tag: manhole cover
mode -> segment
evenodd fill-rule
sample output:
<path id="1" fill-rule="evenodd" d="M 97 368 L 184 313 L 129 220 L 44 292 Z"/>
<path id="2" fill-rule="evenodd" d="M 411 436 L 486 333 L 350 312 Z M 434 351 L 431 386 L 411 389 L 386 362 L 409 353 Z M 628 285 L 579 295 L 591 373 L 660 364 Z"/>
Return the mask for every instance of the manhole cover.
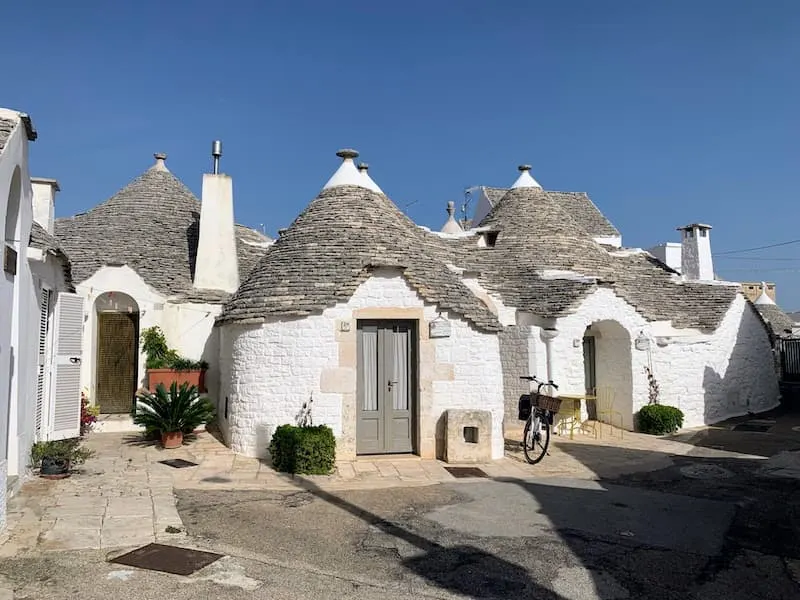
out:
<path id="1" fill-rule="evenodd" d="M 183 459 L 170 459 L 168 460 L 157 461 L 163 464 L 175 468 L 184 468 L 188 467 L 197 466 L 197 464 Z"/>
<path id="2" fill-rule="evenodd" d="M 108 561 L 108 562 L 144 569 L 165 572 L 178 575 L 187 576 L 218 560 L 223 555 L 209 552 L 152 543 Z"/>
<path id="3" fill-rule="evenodd" d="M 768 432 L 770 428 L 774 425 L 770 423 L 756 422 L 751 422 L 738 423 L 733 429 L 734 431 L 753 432 Z"/>
<path id="4" fill-rule="evenodd" d="M 489 476 L 479 468 L 471 467 L 445 467 L 445 470 L 449 472 L 454 478 L 465 478 L 476 477 L 485 478 Z"/>
<path id="5" fill-rule="evenodd" d="M 695 479 L 721 479 L 733 477 L 734 473 L 721 467 L 711 464 L 691 464 L 680 468 L 680 471 L 684 476 Z"/>

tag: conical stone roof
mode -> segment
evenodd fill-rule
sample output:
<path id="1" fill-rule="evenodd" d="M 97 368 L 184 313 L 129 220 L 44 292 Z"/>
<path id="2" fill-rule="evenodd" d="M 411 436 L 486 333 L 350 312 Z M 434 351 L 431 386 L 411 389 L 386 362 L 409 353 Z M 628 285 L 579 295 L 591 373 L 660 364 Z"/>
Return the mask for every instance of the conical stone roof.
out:
<path id="1" fill-rule="evenodd" d="M 71 259 L 74 282 L 85 281 L 103 266 L 127 265 L 139 274 L 148 284 L 166 296 L 190 295 L 193 300 L 220 302 L 227 298 L 228 294 L 211 290 L 194 290 L 192 281 L 197 249 L 201 203 L 191 191 L 167 169 L 164 163 L 165 155 L 156 155 L 156 163 L 108 200 L 85 213 L 55 221 L 55 235 Z M 269 240 L 256 231 L 237 225 L 236 230 L 240 276 L 245 277 L 254 264 L 265 253 L 265 248 L 256 246 L 253 238 L 260 238 L 264 244 Z"/>
<path id="2" fill-rule="evenodd" d="M 679 281 L 674 272 L 648 254 L 641 252 L 610 252 L 598 244 L 559 201 L 559 197 L 534 186 L 525 186 L 509 190 L 482 221 L 479 227 L 497 232 L 495 247 L 472 250 L 466 260 L 471 268 L 479 270 L 481 281 L 487 288 L 499 294 L 506 304 L 546 317 L 558 317 L 569 313 L 589 293 L 599 285 L 610 287 L 648 320 L 669 320 L 677 327 L 695 327 L 703 329 L 716 329 L 737 294 L 735 287 Z"/>
<path id="3" fill-rule="evenodd" d="M 443 262 L 429 253 L 423 232 L 387 197 L 359 185 L 346 184 L 326 188 L 317 196 L 273 245 L 225 307 L 218 323 L 258 323 L 272 317 L 308 315 L 347 301 L 377 267 L 398 267 L 406 280 L 424 300 L 463 317 L 477 327 L 490 332 L 501 328 L 495 317 Z"/>

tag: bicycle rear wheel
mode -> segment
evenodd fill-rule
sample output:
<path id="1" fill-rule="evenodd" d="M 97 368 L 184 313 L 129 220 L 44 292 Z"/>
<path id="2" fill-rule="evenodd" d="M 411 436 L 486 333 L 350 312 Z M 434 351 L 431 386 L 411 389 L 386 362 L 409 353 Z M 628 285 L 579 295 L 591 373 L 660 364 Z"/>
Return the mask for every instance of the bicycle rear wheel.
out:
<path id="1" fill-rule="evenodd" d="M 546 415 L 538 410 L 534 409 L 524 428 L 523 439 L 523 449 L 526 460 L 531 464 L 536 464 L 542 460 L 546 454 L 550 439 L 550 427 Z"/>

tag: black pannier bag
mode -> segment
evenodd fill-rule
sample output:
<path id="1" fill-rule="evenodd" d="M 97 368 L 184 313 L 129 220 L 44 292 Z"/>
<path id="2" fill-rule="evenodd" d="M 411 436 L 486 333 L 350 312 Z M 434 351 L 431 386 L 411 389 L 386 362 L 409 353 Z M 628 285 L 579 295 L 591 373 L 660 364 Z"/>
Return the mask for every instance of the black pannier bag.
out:
<path id="1" fill-rule="evenodd" d="M 524 394 L 520 396 L 518 407 L 518 419 L 521 421 L 527 421 L 531 414 L 532 410 L 531 395 L 529 394 Z"/>

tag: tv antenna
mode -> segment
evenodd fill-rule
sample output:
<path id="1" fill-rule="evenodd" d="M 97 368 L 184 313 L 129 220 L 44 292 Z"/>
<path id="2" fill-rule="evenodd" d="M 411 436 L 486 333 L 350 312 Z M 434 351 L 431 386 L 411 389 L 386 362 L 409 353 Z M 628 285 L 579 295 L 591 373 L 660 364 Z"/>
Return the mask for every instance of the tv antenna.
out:
<path id="1" fill-rule="evenodd" d="M 467 217 L 471 202 L 472 202 L 472 193 L 480 189 L 481 186 L 472 186 L 470 187 L 465 187 L 464 192 L 464 201 L 461 207 L 461 216 L 460 223 L 461 227 L 465 230 L 467 229 L 468 217 Z"/>

